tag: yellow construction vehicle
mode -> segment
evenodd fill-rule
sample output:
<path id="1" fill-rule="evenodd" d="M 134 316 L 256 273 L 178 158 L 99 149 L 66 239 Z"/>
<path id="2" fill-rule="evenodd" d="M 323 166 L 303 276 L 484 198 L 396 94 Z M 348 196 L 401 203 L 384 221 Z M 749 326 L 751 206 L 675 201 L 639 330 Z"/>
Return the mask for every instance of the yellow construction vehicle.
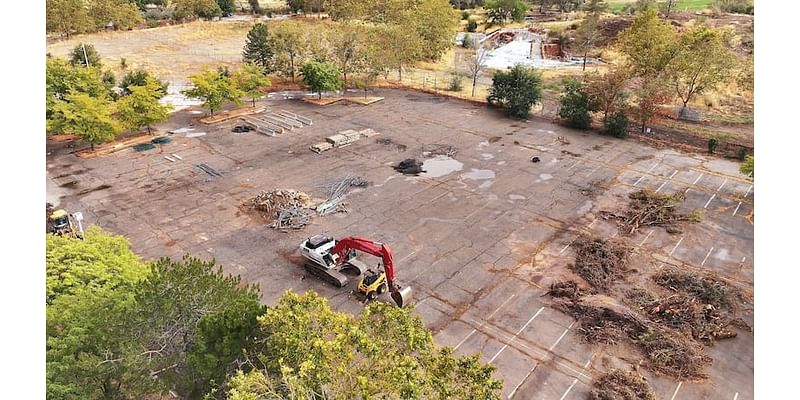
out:
<path id="1" fill-rule="evenodd" d="M 62 209 L 58 209 L 51 214 L 49 218 L 51 227 L 50 228 L 50 232 L 57 235 L 66 235 L 83 239 L 83 231 L 81 223 L 82 219 L 82 214 L 79 212 L 71 215 Z M 76 222 L 78 226 L 76 229 Z"/>

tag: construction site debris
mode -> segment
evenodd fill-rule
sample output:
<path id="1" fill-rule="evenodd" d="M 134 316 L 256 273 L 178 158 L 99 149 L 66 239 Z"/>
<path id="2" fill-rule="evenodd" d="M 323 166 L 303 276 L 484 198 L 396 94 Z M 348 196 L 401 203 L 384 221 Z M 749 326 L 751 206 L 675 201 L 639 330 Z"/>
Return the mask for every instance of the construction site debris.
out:
<path id="1" fill-rule="evenodd" d="M 426 157 L 444 156 L 453 158 L 456 155 L 457 151 L 456 147 L 451 145 L 443 144 L 428 144 L 422 146 L 422 155 Z"/>
<path id="2" fill-rule="evenodd" d="M 539 157 L 538 156 L 534 156 L 533 158 L 532 156 L 531 162 L 536 163 L 540 162 L 541 161 Z"/>
<path id="3" fill-rule="evenodd" d="M 577 283 L 573 281 L 559 281 L 551 284 L 549 290 L 545 294 L 553 297 L 562 298 L 567 298 L 571 299 L 576 300 L 582 297 L 588 293 L 579 287 Z"/>
<path id="4" fill-rule="evenodd" d="M 679 271 L 672 269 L 666 269 L 654 275 L 653 278 L 658 285 L 673 291 L 683 292 L 706 304 L 710 304 L 718 308 L 725 308 L 734 311 L 736 311 L 740 305 L 750 305 L 752 300 L 739 289 L 715 276 L 705 276 Z"/>
<path id="5" fill-rule="evenodd" d="M 573 245 L 576 251 L 575 262 L 570 266 L 572 270 L 600 291 L 607 291 L 613 282 L 624 277 L 624 273 L 628 270 L 626 266 L 629 250 L 625 245 L 618 241 L 595 238 L 591 239 L 577 238 Z"/>
<path id="6" fill-rule="evenodd" d="M 407 146 L 406 145 L 394 142 L 392 139 L 388 138 L 378 138 L 377 140 L 376 138 L 376 143 L 384 145 L 393 147 L 396 151 L 400 151 L 401 152 L 406 150 Z"/>
<path id="7" fill-rule="evenodd" d="M 264 218 L 271 221 L 276 218 L 280 210 L 294 207 L 303 208 L 309 208 L 312 199 L 305 193 L 293 190 L 279 189 L 275 189 L 271 191 L 263 191 L 249 200 L 244 204 L 248 209 L 260 212 Z"/>
<path id="8" fill-rule="evenodd" d="M 325 151 L 329 150 L 333 148 L 333 145 L 327 142 L 321 142 L 310 146 L 310 149 L 314 152 L 318 154 Z"/>
<path id="9" fill-rule="evenodd" d="M 287 232 L 291 230 L 298 230 L 304 228 L 310 221 L 314 214 L 314 211 L 308 208 L 301 207 L 294 204 L 289 205 L 279 209 L 275 218 L 270 227 L 283 232 Z"/>
<path id="10" fill-rule="evenodd" d="M 606 220 L 613 219 L 618 221 L 620 232 L 630 235 L 634 233 L 642 226 L 660 226 L 665 227 L 668 233 L 681 233 L 680 224 L 684 222 L 699 222 L 701 218 L 701 213 L 697 210 L 689 214 L 682 214 L 677 212 L 677 207 L 685 200 L 685 192 L 679 191 L 670 195 L 657 193 L 648 189 L 643 189 L 629 194 L 630 200 L 627 211 L 623 214 L 618 214 L 608 211 L 601 211 L 600 216 Z"/>
<path id="11" fill-rule="evenodd" d="M 247 125 L 239 125 L 232 128 L 232 132 L 237 133 L 244 133 L 256 130 L 252 127 Z"/>
<path id="12" fill-rule="evenodd" d="M 207 164 L 203 163 L 195 165 L 195 166 L 210 176 L 215 177 L 222 177 L 222 174 Z"/>
<path id="13" fill-rule="evenodd" d="M 397 171 L 403 174 L 408 175 L 417 175 L 420 173 L 425 172 L 422 168 L 422 162 L 415 159 L 406 159 L 402 161 L 398 164 L 399 165 L 392 167 Z"/>
<path id="14" fill-rule="evenodd" d="M 342 202 L 346 196 L 356 187 L 365 187 L 369 185 L 369 182 L 362 178 L 357 176 L 346 176 L 345 178 L 332 182 L 321 185 L 321 188 L 326 190 L 328 195 L 328 199 L 317 206 L 314 210 L 320 215 L 326 215 L 335 212 L 347 212 L 346 204 Z"/>
<path id="15" fill-rule="evenodd" d="M 172 139 L 166 136 L 160 136 L 162 137 L 157 137 L 151 140 L 151 143 L 154 144 L 167 144 L 172 142 Z"/>
<path id="16" fill-rule="evenodd" d="M 637 373 L 632 371 L 626 371 L 618 369 L 614 369 L 594 380 L 592 384 L 593 388 L 589 396 L 590 400 L 656 400 L 656 395 L 644 377 Z"/>
<path id="17" fill-rule="evenodd" d="M 325 138 L 327 143 L 323 142 L 313 145 L 309 148 L 314 152 L 319 153 L 335 148 L 344 147 L 349 145 L 363 138 L 367 138 L 380 134 L 369 127 L 360 131 L 349 129 L 341 131 L 334 135 Z"/>
<path id="18" fill-rule="evenodd" d="M 581 157 L 581 154 L 579 154 L 566 150 L 561 150 L 561 153 L 565 155 L 568 155 L 574 157 Z"/>

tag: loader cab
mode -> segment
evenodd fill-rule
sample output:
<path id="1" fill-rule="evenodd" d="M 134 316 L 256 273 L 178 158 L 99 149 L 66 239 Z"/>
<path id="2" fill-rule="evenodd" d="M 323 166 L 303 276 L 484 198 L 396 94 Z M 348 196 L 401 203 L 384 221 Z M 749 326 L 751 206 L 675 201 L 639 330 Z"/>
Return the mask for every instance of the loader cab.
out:
<path id="1" fill-rule="evenodd" d="M 59 209 L 52 213 L 50 217 L 50 220 L 52 224 L 52 228 L 54 232 L 58 232 L 68 230 L 69 226 L 69 215 L 64 209 Z"/>

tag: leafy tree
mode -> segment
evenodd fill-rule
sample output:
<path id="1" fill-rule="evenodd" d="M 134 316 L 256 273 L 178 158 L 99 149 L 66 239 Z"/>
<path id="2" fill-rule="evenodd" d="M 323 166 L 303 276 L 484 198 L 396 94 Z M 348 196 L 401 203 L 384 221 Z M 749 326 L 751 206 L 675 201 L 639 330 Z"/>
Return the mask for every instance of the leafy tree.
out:
<path id="1" fill-rule="evenodd" d="M 624 106 L 627 95 L 625 88 L 630 79 L 630 72 L 623 67 L 614 67 L 603 75 L 595 74 L 589 76 L 587 80 L 589 85 L 585 88 L 591 102 L 591 108 L 603 112 L 603 120 L 605 121 L 612 112 Z"/>
<path id="2" fill-rule="evenodd" d="M 727 45 L 727 35 L 705 25 L 699 25 L 689 29 L 681 35 L 679 42 L 679 50 L 670 66 L 673 81 L 677 94 L 683 103 L 681 114 L 685 110 L 689 101 L 698 94 L 714 88 L 721 82 L 729 78 L 736 63 L 736 58 Z"/>
<path id="3" fill-rule="evenodd" d="M 240 105 L 240 98 L 245 95 L 241 90 L 237 88 L 231 78 L 222 75 L 217 71 L 206 69 L 195 75 L 189 77 L 194 87 L 182 92 L 186 96 L 203 100 L 202 107 L 209 109 L 212 116 L 215 109 L 219 109 L 227 100 Z"/>
<path id="4" fill-rule="evenodd" d="M 605 132 L 619 138 L 626 138 L 628 131 L 629 121 L 627 116 L 623 110 L 617 110 L 609 117 L 604 119 L 604 128 Z"/>
<path id="5" fill-rule="evenodd" d="M 159 82 L 152 77 L 148 77 L 144 86 L 128 86 L 130 94 L 124 97 L 117 102 L 117 107 L 119 114 L 119 118 L 128 129 L 139 129 L 142 127 L 146 127 L 149 134 L 152 134 L 151 130 L 151 126 L 156 123 L 166 121 L 172 107 L 166 104 L 162 104 L 158 101 L 163 97 L 162 88 Z"/>
<path id="6" fill-rule="evenodd" d="M 740 172 L 745 175 L 752 176 L 754 176 L 754 156 L 747 156 L 740 166 Z"/>
<path id="7" fill-rule="evenodd" d="M 105 70 L 102 75 L 101 80 L 104 84 L 106 87 L 111 88 L 115 85 L 116 79 L 116 78 L 113 72 L 109 70 Z"/>
<path id="8" fill-rule="evenodd" d="M 52 108 L 52 114 L 47 123 L 48 132 L 55 133 L 76 134 L 88 142 L 89 142 L 93 151 L 95 145 L 113 140 L 122 129 L 118 121 L 113 118 L 115 107 L 114 103 L 104 97 L 92 97 L 87 94 L 74 92 L 67 95 L 64 100 L 57 100 Z"/>
<path id="9" fill-rule="evenodd" d="M 619 34 L 617 44 L 619 50 L 626 58 L 636 76 L 647 77 L 656 79 L 662 76 L 677 53 L 679 49 L 677 45 L 677 33 L 670 23 L 659 19 L 656 10 L 649 9 L 636 17 L 632 25 Z"/>
<path id="10" fill-rule="evenodd" d="M 453 46 L 453 37 L 459 25 L 458 13 L 444 0 L 418 0 L 416 6 L 411 6 L 405 9 L 402 19 L 397 24 L 407 29 L 411 28 L 424 45 L 419 45 L 418 54 L 421 60 L 435 61 L 440 58 L 442 54 Z"/>
<path id="11" fill-rule="evenodd" d="M 344 22 L 334 26 L 328 35 L 333 59 L 336 63 L 341 71 L 343 76 L 343 87 L 347 87 L 347 77 L 349 72 L 357 72 L 365 68 L 365 43 L 368 39 L 365 35 L 365 30 L 362 25 L 348 22 Z"/>
<path id="12" fill-rule="evenodd" d="M 402 82 L 402 74 L 403 70 L 416 61 L 420 59 L 419 52 L 423 44 L 420 38 L 412 32 L 397 25 L 385 25 L 380 27 L 374 36 L 375 40 L 379 41 L 383 50 L 383 57 L 389 67 L 398 71 L 399 79 Z"/>
<path id="13" fill-rule="evenodd" d="M 250 7 L 251 13 L 256 14 L 261 14 L 262 10 L 259 3 L 259 0 L 248 0 L 248 3 Z"/>
<path id="14" fill-rule="evenodd" d="M 568 125 L 574 128 L 583 129 L 589 128 L 591 124 L 590 109 L 590 103 L 589 98 L 585 92 L 582 82 L 576 79 L 572 78 L 565 81 L 561 99 L 560 102 L 559 117 L 567 121 Z"/>
<path id="15" fill-rule="evenodd" d="M 449 0 L 449 2 L 453 7 L 461 10 L 477 8 L 483 6 L 485 0 Z"/>
<path id="16" fill-rule="evenodd" d="M 93 67 L 87 68 L 74 66 L 59 58 L 47 58 L 46 63 L 46 114 L 49 118 L 52 113 L 53 107 L 58 100 L 64 100 L 69 93 L 84 93 L 92 97 L 97 97 L 99 98 L 108 96 L 108 89 L 102 81 L 99 69 Z"/>
<path id="17" fill-rule="evenodd" d="M 70 54 L 70 64 L 86 67 L 88 62 L 88 66 L 96 67 L 98 68 L 102 67 L 101 58 L 99 54 L 92 44 L 88 44 L 80 43 L 74 47 Z"/>
<path id="18" fill-rule="evenodd" d="M 148 80 L 151 79 L 155 80 L 158 84 L 159 88 L 159 98 L 166 96 L 168 88 L 168 83 L 158 80 L 147 71 L 143 69 L 139 69 L 134 71 L 129 72 L 120 80 L 119 87 L 121 90 L 124 97 L 131 93 L 130 86 L 145 86 Z"/>
<path id="19" fill-rule="evenodd" d="M 144 21 L 142 15 L 137 5 L 128 0 L 87 0 L 88 12 L 92 19 L 95 30 L 101 30 L 112 24 L 115 29 L 129 29 Z"/>
<path id="20" fill-rule="evenodd" d="M 320 100 L 323 91 L 335 91 L 342 88 L 343 83 L 340 77 L 341 73 L 337 67 L 329 63 L 310 61 L 303 65 L 301 72 L 304 82 L 312 92 L 318 92 Z"/>
<path id="21" fill-rule="evenodd" d="M 475 19 L 469 19 L 466 27 L 467 32 L 474 32 L 476 31 L 478 27 L 478 23 L 477 22 Z"/>
<path id="22" fill-rule="evenodd" d="M 145 11 L 146 10 L 146 6 L 151 4 L 154 5 L 159 6 L 163 6 L 161 7 L 167 6 L 168 0 L 135 0 L 134 2 L 141 11 Z"/>
<path id="23" fill-rule="evenodd" d="M 84 0 L 46 0 L 46 31 L 49 33 L 58 33 L 68 37 L 73 33 L 79 33 L 92 30 L 92 21 L 85 6 Z"/>
<path id="24" fill-rule="evenodd" d="M 235 10 L 236 7 L 235 0 L 217 0 L 217 3 L 220 9 L 221 13 L 226 14 L 232 14 Z"/>
<path id="25" fill-rule="evenodd" d="M 668 94 L 667 85 L 665 81 L 654 79 L 642 79 L 634 91 L 635 101 L 634 113 L 641 126 L 641 131 L 645 133 L 647 124 L 657 115 L 658 110 L 661 105 L 670 100 L 670 96 Z"/>
<path id="26" fill-rule="evenodd" d="M 506 114 L 515 118 L 526 118 L 531 107 L 540 101 L 542 94 L 542 79 L 541 74 L 532 68 L 517 65 L 508 71 L 496 71 L 493 77 L 493 81 L 489 91 L 487 101 L 492 105 L 498 106 L 504 109 Z"/>
<path id="27" fill-rule="evenodd" d="M 492 379 L 494 367 L 480 363 L 478 354 L 468 357 L 456 357 L 451 348 L 436 348 L 431 335 L 420 318 L 412 315 L 408 310 L 377 302 L 369 304 L 358 317 L 331 310 L 326 299 L 310 291 L 302 295 L 286 291 L 276 306 L 268 308 L 258 320 L 264 340 L 258 349 L 256 370 L 238 374 L 229 381 L 229 399 L 239 400 L 261 398 L 287 399 L 292 398 L 453 398 L 500 399 L 502 382 Z"/>
<path id="28" fill-rule="evenodd" d="M 267 25 L 263 23 L 257 23 L 252 27 L 248 33 L 243 53 L 243 58 L 246 63 L 252 63 L 260 67 L 266 73 L 273 73 L 276 69 L 276 45 L 268 30 Z"/>
<path id="29" fill-rule="evenodd" d="M 582 68 L 585 72 L 586 66 L 586 60 L 589 50 L 593 48 L 601 38 L 602 36 L 598 28 L 599 15 L 595 14 L 591 14 L 583 21 L 577 31 L 577 35 L 575 41 L 577 45 L 577 50 L 583 52 L 583 63 Z"/>
<path id="30" fill-rule="evenodd" d="M 277 56 L 278 70 L 285 75 L 290 77 L 292 82 L 294 82 L 296 71 L 296 66 L 304 61 L 309 49 L 309 44 L 305 35 L 306 27 L 297 21 L 289 20 L 281 23 L 273 29 L 272 35 L 275 45 L 275 53 Z"/>
<path id="31" fill-rule="evenodd" d="M 256 99 L 262 95 L 264 88 L 270 86 L 271 82 L 257 65 L 250 63 L 245 63 L 239 70 L 234 73 L 233 78 L 237 87 L 249 97 L 252 99 L 253 107 L 255 107 Z"/>
<path id="32" fill-rule="evenodd" d="M 530 6 L 523 0 L 487 0 L 484 7 L 487 11 L 488 20 L 495 24 L 501 24 L 512 20 L 518 22 L 522 21 Z"/>
<path id="33" fill-rule="evenodd" d="M 178 18 L 199 18 L 210 19 L 220 16 L 222 12 L 219 5 L 216 0 L 173 0 L 172 2 L 175 6 L 175 16 Z"/>
<path id="34" fill-rule="evenodd" d="M 605 12 L 608 8 L 607 3 L 603 0 L 587 0 L 583 6 L 583 10 L 591 14 L 599 15 L 601 13 Z"/>

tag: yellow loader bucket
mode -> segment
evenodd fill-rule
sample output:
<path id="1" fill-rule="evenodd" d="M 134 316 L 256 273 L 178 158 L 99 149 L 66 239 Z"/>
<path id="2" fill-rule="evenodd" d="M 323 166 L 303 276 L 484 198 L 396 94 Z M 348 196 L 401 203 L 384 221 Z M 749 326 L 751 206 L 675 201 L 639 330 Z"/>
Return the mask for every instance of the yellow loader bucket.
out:
<path id="1" fill-rule="evenodd" d="M 391 296 L 393 300 L 398 306 L 402 308 L 409 304 L 413 296 L 413 291 L 411 287 L 404 287 L 399 290 L 391 293 Z"/>

